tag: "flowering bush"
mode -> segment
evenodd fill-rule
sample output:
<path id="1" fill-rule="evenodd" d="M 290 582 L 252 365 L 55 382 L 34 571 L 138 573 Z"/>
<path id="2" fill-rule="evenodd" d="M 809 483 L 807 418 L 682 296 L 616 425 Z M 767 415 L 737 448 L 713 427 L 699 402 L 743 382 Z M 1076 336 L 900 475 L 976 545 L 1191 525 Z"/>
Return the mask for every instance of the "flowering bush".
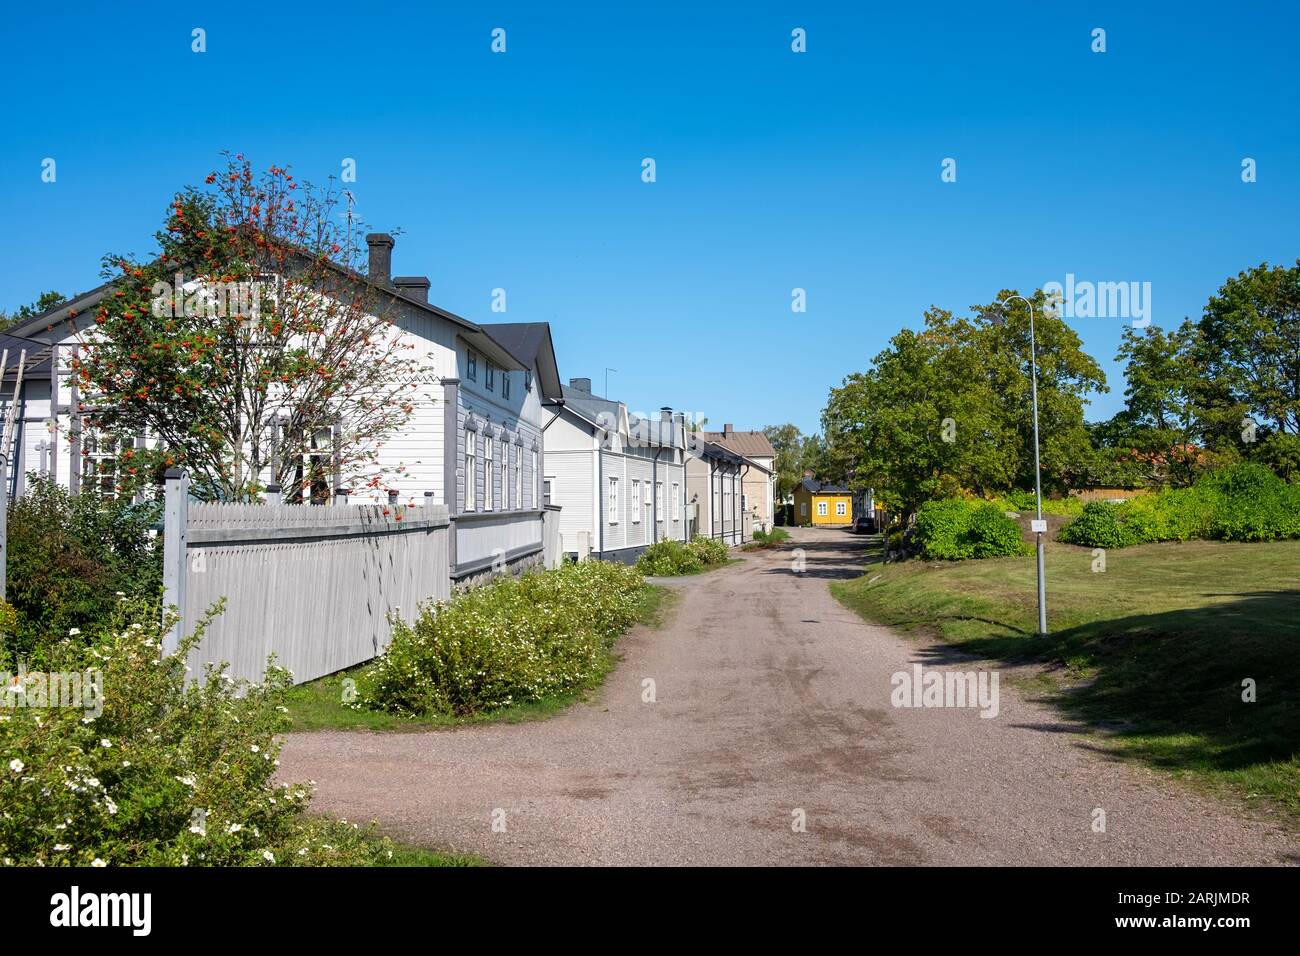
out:
<path id="1" fill-rule="evenodd" d="M 388 651 L 360 675 L 356 706 L 411 716 L 433 713 L 464 716 L 507 705 L 543 699 L 591 685 L 608 669 L 613 641 L 636 621 L 645 584 L 639 570 L 602 560 L 566 564 L 554 570 L 529 572 L 517 579 L 505 578 L 422 609 L 412 626 L 397 621 Z"/>
<path id="2" fill-rule="evenodd" d="M 202 624 L 171 656 L 160 655 L 161 640 L 171 621 L 160 621 L 156 607 L 143 602 L 122 601 L 109 625 L 83 644 L 69 643 L 50 649 L 48 672 L 21 674 L 4 690 L 7 702 L 0 710 L 0 862 L 6 865 L 306 865 L 367 863 L 393 848 L 344 823 L 303 817 L 311 793 L 306 786 L 276 785 L 273 779 L 285 717 L 277 701 L 287 684 L 287 673 L 273 668 L 261 686 L 233 681 L 219 668 L 209 668 L 204 685 L 186 681 L 185 653 L 202 637 Z M 58 698 L 47 675 L 60 672 L 85 676 L 81 698 Z"/>
<path id="3" fill-rule="evenodd" d="M 651 545 L 642 553 L 637 562 L 637 569 L 647 576 L 676 576 L 694 574 L 704 571 L 705 561 L 697 549 L 693 549 L 679 541 L 673 540 L 664 540 Z"/>
<path id="4" fill-rule="evenodd" d="M 721 541 L 701 536 L 696 536 L 687 547 L 698 556 L 705 565 L 713 565 L 723 563 L 728 559 L 729 551 L 727 545 Z"/>

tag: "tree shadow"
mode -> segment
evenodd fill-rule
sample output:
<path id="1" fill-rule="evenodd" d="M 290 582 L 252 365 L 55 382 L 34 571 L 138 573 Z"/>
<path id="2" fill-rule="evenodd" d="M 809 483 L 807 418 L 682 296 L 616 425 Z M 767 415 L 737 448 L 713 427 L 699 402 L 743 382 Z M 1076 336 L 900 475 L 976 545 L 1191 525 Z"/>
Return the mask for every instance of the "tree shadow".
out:
<path id="1" fill-rule="evenodd" d="M 1012 665 L 1037 664 L 1065 679 L 1065 690 L 1052 699 L 1063 715 L 1087 727 L 1126 739 L 1126 752 L 1158 767 L 1171 770 L 1195 768 L 1232 772 L 1293 759 L 1300 741 L 1300 590 L 1272 590 L 1229 595 L 1206 593 L 1202 597 L 1232 599 L 1207 606 L 1136 615 L 1087 623 L 1039 639 L 1004 622 L 986 621 L 997 632 L 927 649 L 937 661 L 976 658 Z M 1255 702 L 1243 701 L 1246 680 L 1254 681 Z"/>

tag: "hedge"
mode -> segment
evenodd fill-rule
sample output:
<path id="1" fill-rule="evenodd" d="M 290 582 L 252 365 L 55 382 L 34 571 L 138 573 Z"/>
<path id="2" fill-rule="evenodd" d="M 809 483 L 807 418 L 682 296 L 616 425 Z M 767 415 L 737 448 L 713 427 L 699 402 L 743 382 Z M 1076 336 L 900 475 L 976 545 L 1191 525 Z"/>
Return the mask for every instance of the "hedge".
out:
<path id="1" fill-rule="evenodd" d="M 945 499 L 923 503 L 916 514 L 912 540 L 922 558 L 941 560 L 958 560 L 1022 554 L 1026 549 L 1022 543 L 1019 526 L 996 504 L 958 499 Z"/>

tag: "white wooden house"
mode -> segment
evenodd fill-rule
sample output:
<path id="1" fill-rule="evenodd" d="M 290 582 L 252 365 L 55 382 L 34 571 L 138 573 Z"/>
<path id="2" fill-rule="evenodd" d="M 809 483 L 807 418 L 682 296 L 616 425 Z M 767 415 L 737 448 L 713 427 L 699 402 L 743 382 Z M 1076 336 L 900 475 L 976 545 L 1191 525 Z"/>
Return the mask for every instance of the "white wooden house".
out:
<path id="1" fill-rule="evenodd" d="M 429 280 L 424 276 L 392 277 L 392 236 L 370 234 L 368 274 L 347 273 L 348 280 L 367 283 L 384 298 L 399 335 L 407 339 L 434 372 L 434 379 L 414 397 L 415 411 L 405 428 L 382 447 L 378 464 L 389 473 L 383 490 L 354 490 L 348 501 L 396 499 L 401 504 L 445 503 L 453 521 L 450 564 L 453 581 L 463 582 L 485 573 L 542 561 L 545 451 L 543 441 L 544 403 L 562 401 L 561 383 L 547 323 L 478 324 L 428 303 Z M 89 481 L 112 485 L 111 462 L 117 453 L 112 438 L 96 434 L 92 423 L 79 410 L 83 402 L 69 373 L 71 361 L 92 328 L 95 307 L 112 289 L 106 284 L 12 328 L 0 346 L 10 349 L 0 394 L 6 413 L 13 399 L 20 353 L 27 349 L 6 478 L 11 495 L 23 494 L 26 472 L 41 471 L 76 493 Z M 337 477 L 326 493 L 331 498 L 338 494 Z M 149 436 L 139 435 L 124 440 L 145 444 Z"/>
<path id="2" fill-rule="evenodd" d="M 589 378 L 574 378 L 562 390 L 562 403 L 552 403 L 545 428 L 546 470 L 544 477 L 550 501 L 560 506 L 561 548 L 569 555 L 632 562 L 652 543 L 663 540 L 687 540 L 685 467 L 686 439 L 684 416 L 665 407 L 657 414 L 640 416 L 630 413 L 624 403 L 593 395 Z"/>

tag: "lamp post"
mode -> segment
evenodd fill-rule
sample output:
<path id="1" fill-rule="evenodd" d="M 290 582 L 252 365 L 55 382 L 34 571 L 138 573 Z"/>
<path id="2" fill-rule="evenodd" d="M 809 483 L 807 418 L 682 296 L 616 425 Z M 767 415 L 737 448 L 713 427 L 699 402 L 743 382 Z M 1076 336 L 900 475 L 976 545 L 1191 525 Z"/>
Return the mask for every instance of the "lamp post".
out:
<path id="1" fill-rule="evenodd" d="M 1009 300 L 1018 299 L 1026 304 L 1029 312 L 1030 326 L 1031 389 L 1034 447 L 1034 462 L 1036 501 L 1036 519 L 1033 523 L 1036 539 L 1038 618 L 1038 636 L 1048 635 L 1047 623 L 1045 581 L 1044 542 L 1045 525 L 1042 508 L 1039 439 L 1039 419 L 1037 393 L 1036 349 L 1033 305 L 1030 300 L 1019 294 L 1013 294 L 999 301 L 997 309 L 993 310 L 988 316 L 995 325 L 1002 326 L 1007 322 L 1003 310 Z"/>

